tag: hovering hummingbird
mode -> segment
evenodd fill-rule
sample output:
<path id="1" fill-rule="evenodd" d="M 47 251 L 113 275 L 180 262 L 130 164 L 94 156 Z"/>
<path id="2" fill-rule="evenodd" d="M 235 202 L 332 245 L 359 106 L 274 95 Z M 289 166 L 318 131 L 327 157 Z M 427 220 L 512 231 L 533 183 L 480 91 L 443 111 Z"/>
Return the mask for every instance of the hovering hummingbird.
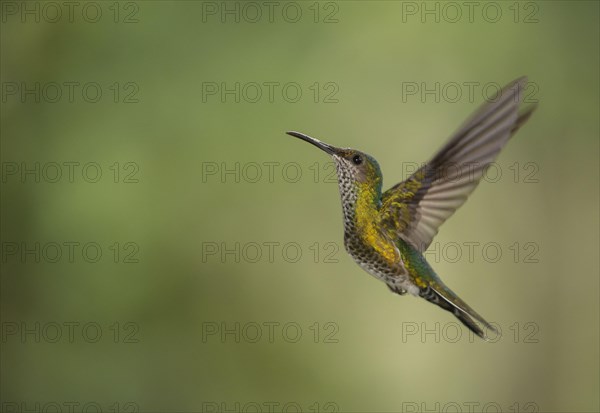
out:
<path id="1" fill-rule="evenodd" d="M 481 338 L 487 339 L 479 323 L 491 331 L 497 331 L 491 325 L 444 284 L 423 256 L 439 228 L 465 201 L 478 184 L 487 166 L 492 163 L 509 139 L 529 118 L 536 106 L 530 107 L 520 112 L 521 94 L 528 79 L 523 76 L 504 87 L 496 100 L 483 104 L 430 160 L 408 178 L 382 193 L 382 173 L 376 160 L 368 154 L 349 148 L 338 148 L 304 134 L 292 131 L 286 133 L 312 144 L 329 154 L 335 162 L 344 218 L 344 242 L 346 250 L 363 269 L 386 284 L 392 292 L 402 295 L 409 293 L 423 298 L 454 314 L 462 323 Z"/>

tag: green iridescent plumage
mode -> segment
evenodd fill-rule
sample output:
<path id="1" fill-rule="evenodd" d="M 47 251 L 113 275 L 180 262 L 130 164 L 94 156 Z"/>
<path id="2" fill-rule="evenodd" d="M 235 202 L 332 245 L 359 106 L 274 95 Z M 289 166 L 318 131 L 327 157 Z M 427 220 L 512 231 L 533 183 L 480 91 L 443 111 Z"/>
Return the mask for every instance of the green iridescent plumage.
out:
<path id="1" fill-rule="evenodd" d="M 344 238 L 346 250 L 364 270 L 386 283 L 391 290 L 399 294 L 409 293 L 420 296 L 450 312 L 480 337 L 485 338 L 484 330 L 480 326 L 493 330 L 492 326 L 463 301 L 442 282 L 423 256 L 439 228 L 464 202 L 477 185 L 488 165 L 495 160 L 500 151 L 510 138 L 529 118 L 535 107 L 519 112 L 521 94 L 526 84 L 526 78 L 520 78 L 506 86 L 494 101 L 486 103 L 466 121 L 432 159 L 407 179 L 382 193 L 382 176 L 378 163 L 370 156 L 350 148 L 337 148 L 298 132 L 287 133 L 313 144 L 332 156 L 336 165 L 344 218 Z"/>

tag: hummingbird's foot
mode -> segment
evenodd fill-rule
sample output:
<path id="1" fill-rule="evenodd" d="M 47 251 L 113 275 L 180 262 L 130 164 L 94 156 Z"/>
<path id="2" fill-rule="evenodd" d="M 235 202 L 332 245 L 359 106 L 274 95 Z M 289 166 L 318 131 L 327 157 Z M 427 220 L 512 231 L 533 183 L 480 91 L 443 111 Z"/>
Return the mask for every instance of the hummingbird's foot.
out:
<path id="1" fill-rule="evenodd" d="M 404 295 L 408 292 L 404 289 L 400 288 L 397 286 L 392 286 L 388 284 L 386 284 L 390 290 L 394 293 L 401 295 Z"/>

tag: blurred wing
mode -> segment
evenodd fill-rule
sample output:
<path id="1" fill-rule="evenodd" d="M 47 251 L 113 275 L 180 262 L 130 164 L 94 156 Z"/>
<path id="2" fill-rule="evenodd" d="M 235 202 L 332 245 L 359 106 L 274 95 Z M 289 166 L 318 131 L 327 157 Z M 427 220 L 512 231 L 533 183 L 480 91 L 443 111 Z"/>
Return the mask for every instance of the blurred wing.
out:
<path id="1" fill-rule="evenodd" d="M 406 180 L 392 187 L 383 194 L 380 216 L 381 221 L 389 228 L 395 228 L 396 234 L 411 244 L 421 252 L 425 251 L 438 231 L 439 226 L 447 220 L 465 201 L 478 184 L 487 166 L 494 161 L 500 151 L 510 138 L 529 117 L 535 108 L 534 106 L 519 114 L 518 110 L 521 102 L 521 93 L 526 85 L 527 80 L 524 76 L 504 87 L 495 102 L 487 102 L 469 118 L 429 162 L 418 170 Z"/>

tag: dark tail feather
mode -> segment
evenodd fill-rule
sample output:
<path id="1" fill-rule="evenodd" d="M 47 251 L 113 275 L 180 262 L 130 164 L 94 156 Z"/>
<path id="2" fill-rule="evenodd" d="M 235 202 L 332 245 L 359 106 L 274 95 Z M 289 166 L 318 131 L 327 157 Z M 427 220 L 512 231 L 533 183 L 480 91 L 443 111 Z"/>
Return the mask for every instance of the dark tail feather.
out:
<path id="1" fill-rule="evenodd" d="M 468 328 L 474 333 L 481 338 L 487 341 L 487 338 L 483 330 L 467 315 L 456 308 L 451 309 L 447 309 L 450 311 Z"/>
<path id="2" fill-rule="evenodd" d="M 475 334 L 486 341 L 488 340 L 484 331 L 477 322 L 481 323 L 486 329 L 497 334 L 497 330 L 465 303 L 448 288 L 441 285 L 434 288 L 431 286 L 421 290 L 421 296 L 430 302 L 437 305 L 445 310 L 450 312 Z"/>

